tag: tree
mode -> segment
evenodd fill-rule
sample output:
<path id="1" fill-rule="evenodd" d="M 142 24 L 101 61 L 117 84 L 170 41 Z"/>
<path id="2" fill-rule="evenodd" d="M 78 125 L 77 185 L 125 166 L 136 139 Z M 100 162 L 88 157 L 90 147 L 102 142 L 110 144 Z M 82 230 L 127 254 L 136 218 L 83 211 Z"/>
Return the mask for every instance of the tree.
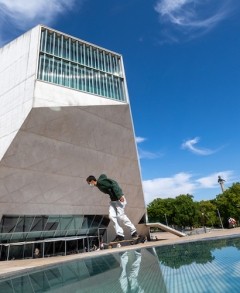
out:
<path id="1" fill-rule="evenodd" d="M 171 198 L 163 199 L 158 198 L 154 200 L 149 204 L 147 208 L 148 214 L 148 218 L 150 222 L 157 222 L 166 223 L 165 214 L 168 220 L 168 224 L 171 225 L 173 224 L 181 227 L 184 226 L 194 226 L 197 222 L 198 218 L 197 209 L 197 203 L 193 201 L 193 196 L 188 194 L 186 195 L 178 195 L 175 199 Z"/>
<path id="2" fill-rule="evenodd" d="M 150 203 L 147 208 L 149 222 L 157 222 L 166 223 L 165 213 L 168 220 L 168 224 L 173 224 L 173 220 L 174 216 L 173 211 L 174 213 L 174 201 L 176 201 L 172 198 L 169 198 L 165 199 L 157 198 Z"/>
<path id="3" fill-rule="evenodd" d="M 205 201 L 203 200 L 198 203 L 199 218 L 198 222 L 201 223 L 202 226 L 213 226 L 214 224 L 219 222 L 216 212 L 216 205 L 214 204 L 209 200 Z"/>
<path id="4" fill-rule="evenodd" d="M 240 184 L 238 181 L 237 183 L 233 183 L 233 185 L 221 194 L 216 195 L 216 205 L 220 212 L 223 219 L 223 222 L 224 226 L 228 227 L 228 218 L 231 217 L 237 220 L 239 219 L 239 215 L 240 211 L 237 206 L 240 206 Z"/>
<path id="5" fill-rule="evenodd" d="M 197 203 L 193 201 L 193 196 L 188 194 L 184 195 L 185 194 L 177 196 L 174 202 L 174 222 L 179 226 L 189 226 L 191 227 L 195 225 L 198 221 Z"/>

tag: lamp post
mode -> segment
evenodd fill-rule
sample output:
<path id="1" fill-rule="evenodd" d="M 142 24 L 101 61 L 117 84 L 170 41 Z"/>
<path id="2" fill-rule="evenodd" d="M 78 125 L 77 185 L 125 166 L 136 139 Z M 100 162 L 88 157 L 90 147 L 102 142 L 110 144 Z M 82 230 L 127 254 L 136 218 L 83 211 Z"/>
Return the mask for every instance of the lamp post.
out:
<path id="1" fill-rule="evenodd" d="M 204 228 L 205 234 L 207 232 L 206 227 L 206 221 L 204 213 L 202 213 L 204 224 Z"/>
<path id="2" fill-rule="evenodd" d="M 168 223 L 166 213 L 164 214 L 165 216 L 165 218 L 167 226 L 168 226 Z"/>
<path id="3" fill-rule="evenodd" d="M 217 209 L 219 217 L 221 223 L 222 229 L 224 229 L 223 225 L 220 214 L 218 207 Z"/>

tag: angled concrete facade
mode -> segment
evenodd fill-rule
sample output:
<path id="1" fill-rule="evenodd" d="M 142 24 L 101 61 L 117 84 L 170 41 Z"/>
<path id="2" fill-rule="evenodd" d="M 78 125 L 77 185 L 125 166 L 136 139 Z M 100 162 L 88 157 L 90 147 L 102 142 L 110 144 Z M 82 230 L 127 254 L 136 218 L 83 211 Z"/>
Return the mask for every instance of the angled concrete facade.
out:
<path id="1" fill-rule="evenodd" d="M 46 27 L 39 25 L 14 41 L 0 49 L 0 98 L 1 104 L 0 111 L 0 220 L 4 215 L 108 215 L 109 197 L 96 190 L 90 189 L 86 183 L 86 177 L 91 174 L 97 176 L 103 173 L 120 183 L 128 202 L 126 212 L 137 227 L 140 233 L 147 233 L 147 228 L 143 225 L 137 225 L 145 213 L 145 205 L 138 157 L 123 65 L 122 56 L 107 50 L 104 56 L 112 64 L 110 58 L 118 58 L 122 68 L 121 77 L 114 73 L 103 73 L 95 68 L 81 67 L 86 72 L 92 73 L 92 80 L 99 74 L 104 78 L 102 85 L 96 78 L 96 85 L 111 93 L 111 97 L 104 96 L 87 89 L 87 83 L 92 81 L 85 79 L 86 90 L 80 90 L 41 79 L 39 74 L 40 62 L 40 54 L 45 61 L 52 58 L 40 50 L 42 34 L 47 31 L 56 38 L 69 39 L 74 46 L 78 40 Z M 114 92 L 120 79 L 126 96 L 122 100 L 114 97 Z M 99 62 L 103 49 L 86 43 L 86 48 L 90 48 Z M 111 224 L 108 228 L 109 238 L 114 234 Z M 79 66 L 72 62 L 72 68 Z M 64 58 L 61 64 L 66 63 Z"/>

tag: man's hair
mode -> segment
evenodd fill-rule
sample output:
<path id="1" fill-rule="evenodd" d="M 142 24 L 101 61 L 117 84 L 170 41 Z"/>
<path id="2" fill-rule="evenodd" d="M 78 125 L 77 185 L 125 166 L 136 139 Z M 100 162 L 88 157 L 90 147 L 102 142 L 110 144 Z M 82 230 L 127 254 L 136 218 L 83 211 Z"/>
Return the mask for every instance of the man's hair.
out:
<path id="1" fill-rule="evenodd" d="M 96 176 L 91 175 L 87 177 L 89 178 L 86 179 L 87 182 L 91 182 L 93 179 L 93 181 L 97 181 L 95 177 Z"/>

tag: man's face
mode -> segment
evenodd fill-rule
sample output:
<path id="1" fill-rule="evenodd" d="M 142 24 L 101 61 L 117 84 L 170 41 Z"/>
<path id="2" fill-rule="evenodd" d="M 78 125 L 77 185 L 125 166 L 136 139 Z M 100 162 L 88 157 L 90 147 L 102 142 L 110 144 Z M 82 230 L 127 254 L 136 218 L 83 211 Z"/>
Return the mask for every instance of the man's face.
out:
<path id="1" fill-rule="evenodd" d="M 93 180 L 91 181 L 89 181 L 87 182 L 90 187 L 94 187 L 96 184 L 97 183 Z"/>

